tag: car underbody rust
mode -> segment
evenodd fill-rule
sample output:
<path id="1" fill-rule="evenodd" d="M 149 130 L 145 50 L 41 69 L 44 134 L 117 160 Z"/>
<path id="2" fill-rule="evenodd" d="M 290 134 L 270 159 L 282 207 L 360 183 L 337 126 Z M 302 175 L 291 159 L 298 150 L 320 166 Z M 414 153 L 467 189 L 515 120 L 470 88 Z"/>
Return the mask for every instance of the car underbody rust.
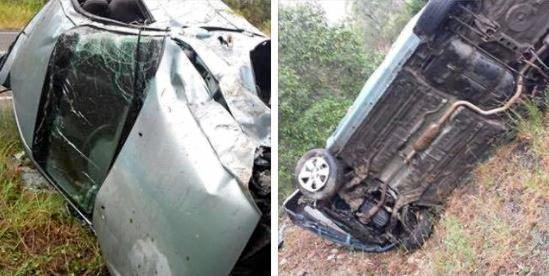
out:
<path id="1" fill-rule="evenodd" d="M 484 116 L 488 116 L 507 111 L 512 105 L 518 101 L 524 90 L 524 74 L 531 68 L 535 68 L 536 66 L 534 62 L 538 62 L 539 56 L 543 55 L 547 48 L 545 43 L 538 51 L 533 54 L 530 60 L 524 61 L 526 63 L 519 72 L 517 78 L 517 86 L 516 91 L 512 98 L 507 101 L 503 106 L 489 110 L 484 110 L 469 101 L 458 101 L 453 104 L 436 123 L 431 124 L 428 128 L 417 140 L 413 145 L 413 151 L 406 157 L 406 161 L 409 162 L 417 152 L 421 152 L 428 148 L 431 144 L 439 135 L 443 127 L 459 107 L 466 107 Z"/>
<path id="2" fill-rule="evenodd" d="M 514 135 L 508 113 L 523 98 L 543 89 L 547 85 L 549 48 L 549 25 L 545 19 L 549 11 L 549 1 L 513 0 L 494 3 L 490 1 L 431 0 L 418 16 L 411 20 L 399 37 L 384 61 L 368 81 L 357 99 L 328 142 L 325 155 L 335 159 L 345 174 L 338 179 L 340 188 L 333 196 L 316 199 L 309 196 L 297 182 L 298 190 L 283 204 L 291 219 L 297 224 L 335 242 L 360 250 L 375 252 L 385 251 L 399 246 L 411 250 L 420 247 L 431 232 L 435 218 L 451 192 L 466 181 L 477 164 L 489 155 L 493 148 Z M 304 163 L 300 161 L 295 171 Z"/>

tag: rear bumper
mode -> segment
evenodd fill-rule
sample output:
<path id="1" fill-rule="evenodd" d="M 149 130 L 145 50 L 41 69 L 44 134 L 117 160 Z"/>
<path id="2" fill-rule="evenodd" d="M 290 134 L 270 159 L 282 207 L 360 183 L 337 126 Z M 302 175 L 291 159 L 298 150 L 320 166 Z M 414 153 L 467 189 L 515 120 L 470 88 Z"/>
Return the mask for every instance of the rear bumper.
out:
<path id="1" fill-rule="evenodd" d="M 334 221 L 317 209 L 307 204 L 300 203 L 300 199 L 302 196 L 301 192 L 295 191 L 283 204 L 284 209 L 294 224 L 299 226 L 335 243 L 348 247 L 352 249 L 367 252 L 372 252 L 381 253 L 395 248 L 395 244 L 390 244 L 383 246 L 376 244 L 362 242 L 340 228 Z"/>

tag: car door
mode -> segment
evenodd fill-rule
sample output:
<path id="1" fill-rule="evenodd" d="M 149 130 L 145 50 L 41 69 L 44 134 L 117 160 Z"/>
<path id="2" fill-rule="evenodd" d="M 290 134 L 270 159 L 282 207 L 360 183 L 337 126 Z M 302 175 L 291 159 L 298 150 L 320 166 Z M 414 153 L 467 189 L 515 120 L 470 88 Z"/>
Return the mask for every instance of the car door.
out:
<path id="1" fill-rule="evenodd" d="M 125 34 L 88 26 L 73 28 L 62 34 L 57 41 L 50 60 L 39 106 L 32 145 L 32 151 L 34 158 L 40 167 L 78 208 L 83 213 L 89 217 L 92 213 L 95 196 L 108 173 L 110 168 L 134 123 L 145 97 L 144 88 L 156 71 L 163 43 L 163 37 L 149 37 L 138 34 Z"/>

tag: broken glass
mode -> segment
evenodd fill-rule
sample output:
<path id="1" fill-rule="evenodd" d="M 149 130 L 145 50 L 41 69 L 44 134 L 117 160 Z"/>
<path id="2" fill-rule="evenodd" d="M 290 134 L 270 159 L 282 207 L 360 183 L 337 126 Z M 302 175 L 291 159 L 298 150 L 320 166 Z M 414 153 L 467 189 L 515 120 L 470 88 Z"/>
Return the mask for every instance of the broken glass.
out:
<path id="1" fill-rule="evenodd" d="M 139 112 L 145 97 L 145 87 L 156 72 L 162 51 L 163 38 L 128 34 L 115 33 L 89 27 L 82 27 L 71 30 L 60 37 L 53 52 L 43 90 L 33 144 L 33 153 L 36 160 L 55 183 L 86 213 L 91 214 L 96 193 L 105 179 Z"/>

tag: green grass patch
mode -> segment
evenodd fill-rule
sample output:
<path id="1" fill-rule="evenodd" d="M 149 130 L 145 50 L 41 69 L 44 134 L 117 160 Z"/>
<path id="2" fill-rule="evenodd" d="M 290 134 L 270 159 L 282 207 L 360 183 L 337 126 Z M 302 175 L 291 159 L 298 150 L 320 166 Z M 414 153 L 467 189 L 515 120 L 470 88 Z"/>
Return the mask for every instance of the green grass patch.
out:
<path id="1" fill-rule="evenodd" d="M 549 140 L 548 114 L 541 109 L 540 105 L 532 101 L 525 103 L 522 110 L 516 114 L 517 118 L 514 123 L 518 132 L 518 140 L 508 145 L 503 146 L 495 153 L 494 157 L 480 166 L 476 171 L 473 185 L 479 185 L 469 193 L 451 197 L 447 209 L 448 214 L 440 221 L 440 225 L 435 226 L 434 244 L 425 255 L 432 260 L 431 271 L 440 275 L 458 275 L 475 273 L 490 274 L 515 274 L 533 271 L 541 272 L 540 265 L 545 259 L 539 254 L 535 254 L 536 250 L 532 245 L 539 243 L 540 249 L 548 243 L 533 240 L 532 237 L 546 230 L 536 230 L 536 228 L 549 230 L 543 207 L 547 199 L 549 185 L 549 155 L 547 151 Z"/>
<path id="2" fill-rule="evenodd" d="M 471 238 L 468 233 L 464 230 L 462 223 L 457 218 L 450 216 L 446 216 L 441 222 L 445 232 L 445 236 L 442 240 L 442 247 L 439 254 L 435 255 L 434 265 L 435 263 L 435 271 L 440 275 L 447 275 L 450 273 L 454 273 L 457 271 L 465 272 L 470 270 L 474 264 L 475 252 L 471 242 Z"/>
<path id="3" fill-rule="evenodd" d="M 96 239 L 89 229 L 81 225 L 79 221 L 73 218 L 66 209 L 64 200 L 59 194 L 48 191 L 39 192 L 27 190 L 22 184 L 18 170 L 9 164 L 9 160 L 13 155 L 21 150 L 21 146 L 13 118 L 9 110 L 2 110 L 0 105 L 0 271 L 0 275 L 64 275 L 70 273 L 76 273 L 80 275 L 97 275 L 106 274 L 105 266 Z"/>
<path id="4" fill-rule="evenodd" d="M 17 30 L 22 28 L 31 20 L 35 13 L 39 11 L 40 9 L 46 2 L 45 0 L 0 0 L 0 29 L 8 29 Z"/>
<path id="5" fill-rule="evenodd" d="M 549 135 L 549 123 L 547 120 L 545 115 L 536 102 L 532 101 L 527 101 L 524 105 L 526 115 L 516 114 L 517 120 L 517 126 L 520 138 L 530 141 L 533 152 L 539 156 L 547 155 L 547 149 L 549 145 L 547 138 Z"/>

